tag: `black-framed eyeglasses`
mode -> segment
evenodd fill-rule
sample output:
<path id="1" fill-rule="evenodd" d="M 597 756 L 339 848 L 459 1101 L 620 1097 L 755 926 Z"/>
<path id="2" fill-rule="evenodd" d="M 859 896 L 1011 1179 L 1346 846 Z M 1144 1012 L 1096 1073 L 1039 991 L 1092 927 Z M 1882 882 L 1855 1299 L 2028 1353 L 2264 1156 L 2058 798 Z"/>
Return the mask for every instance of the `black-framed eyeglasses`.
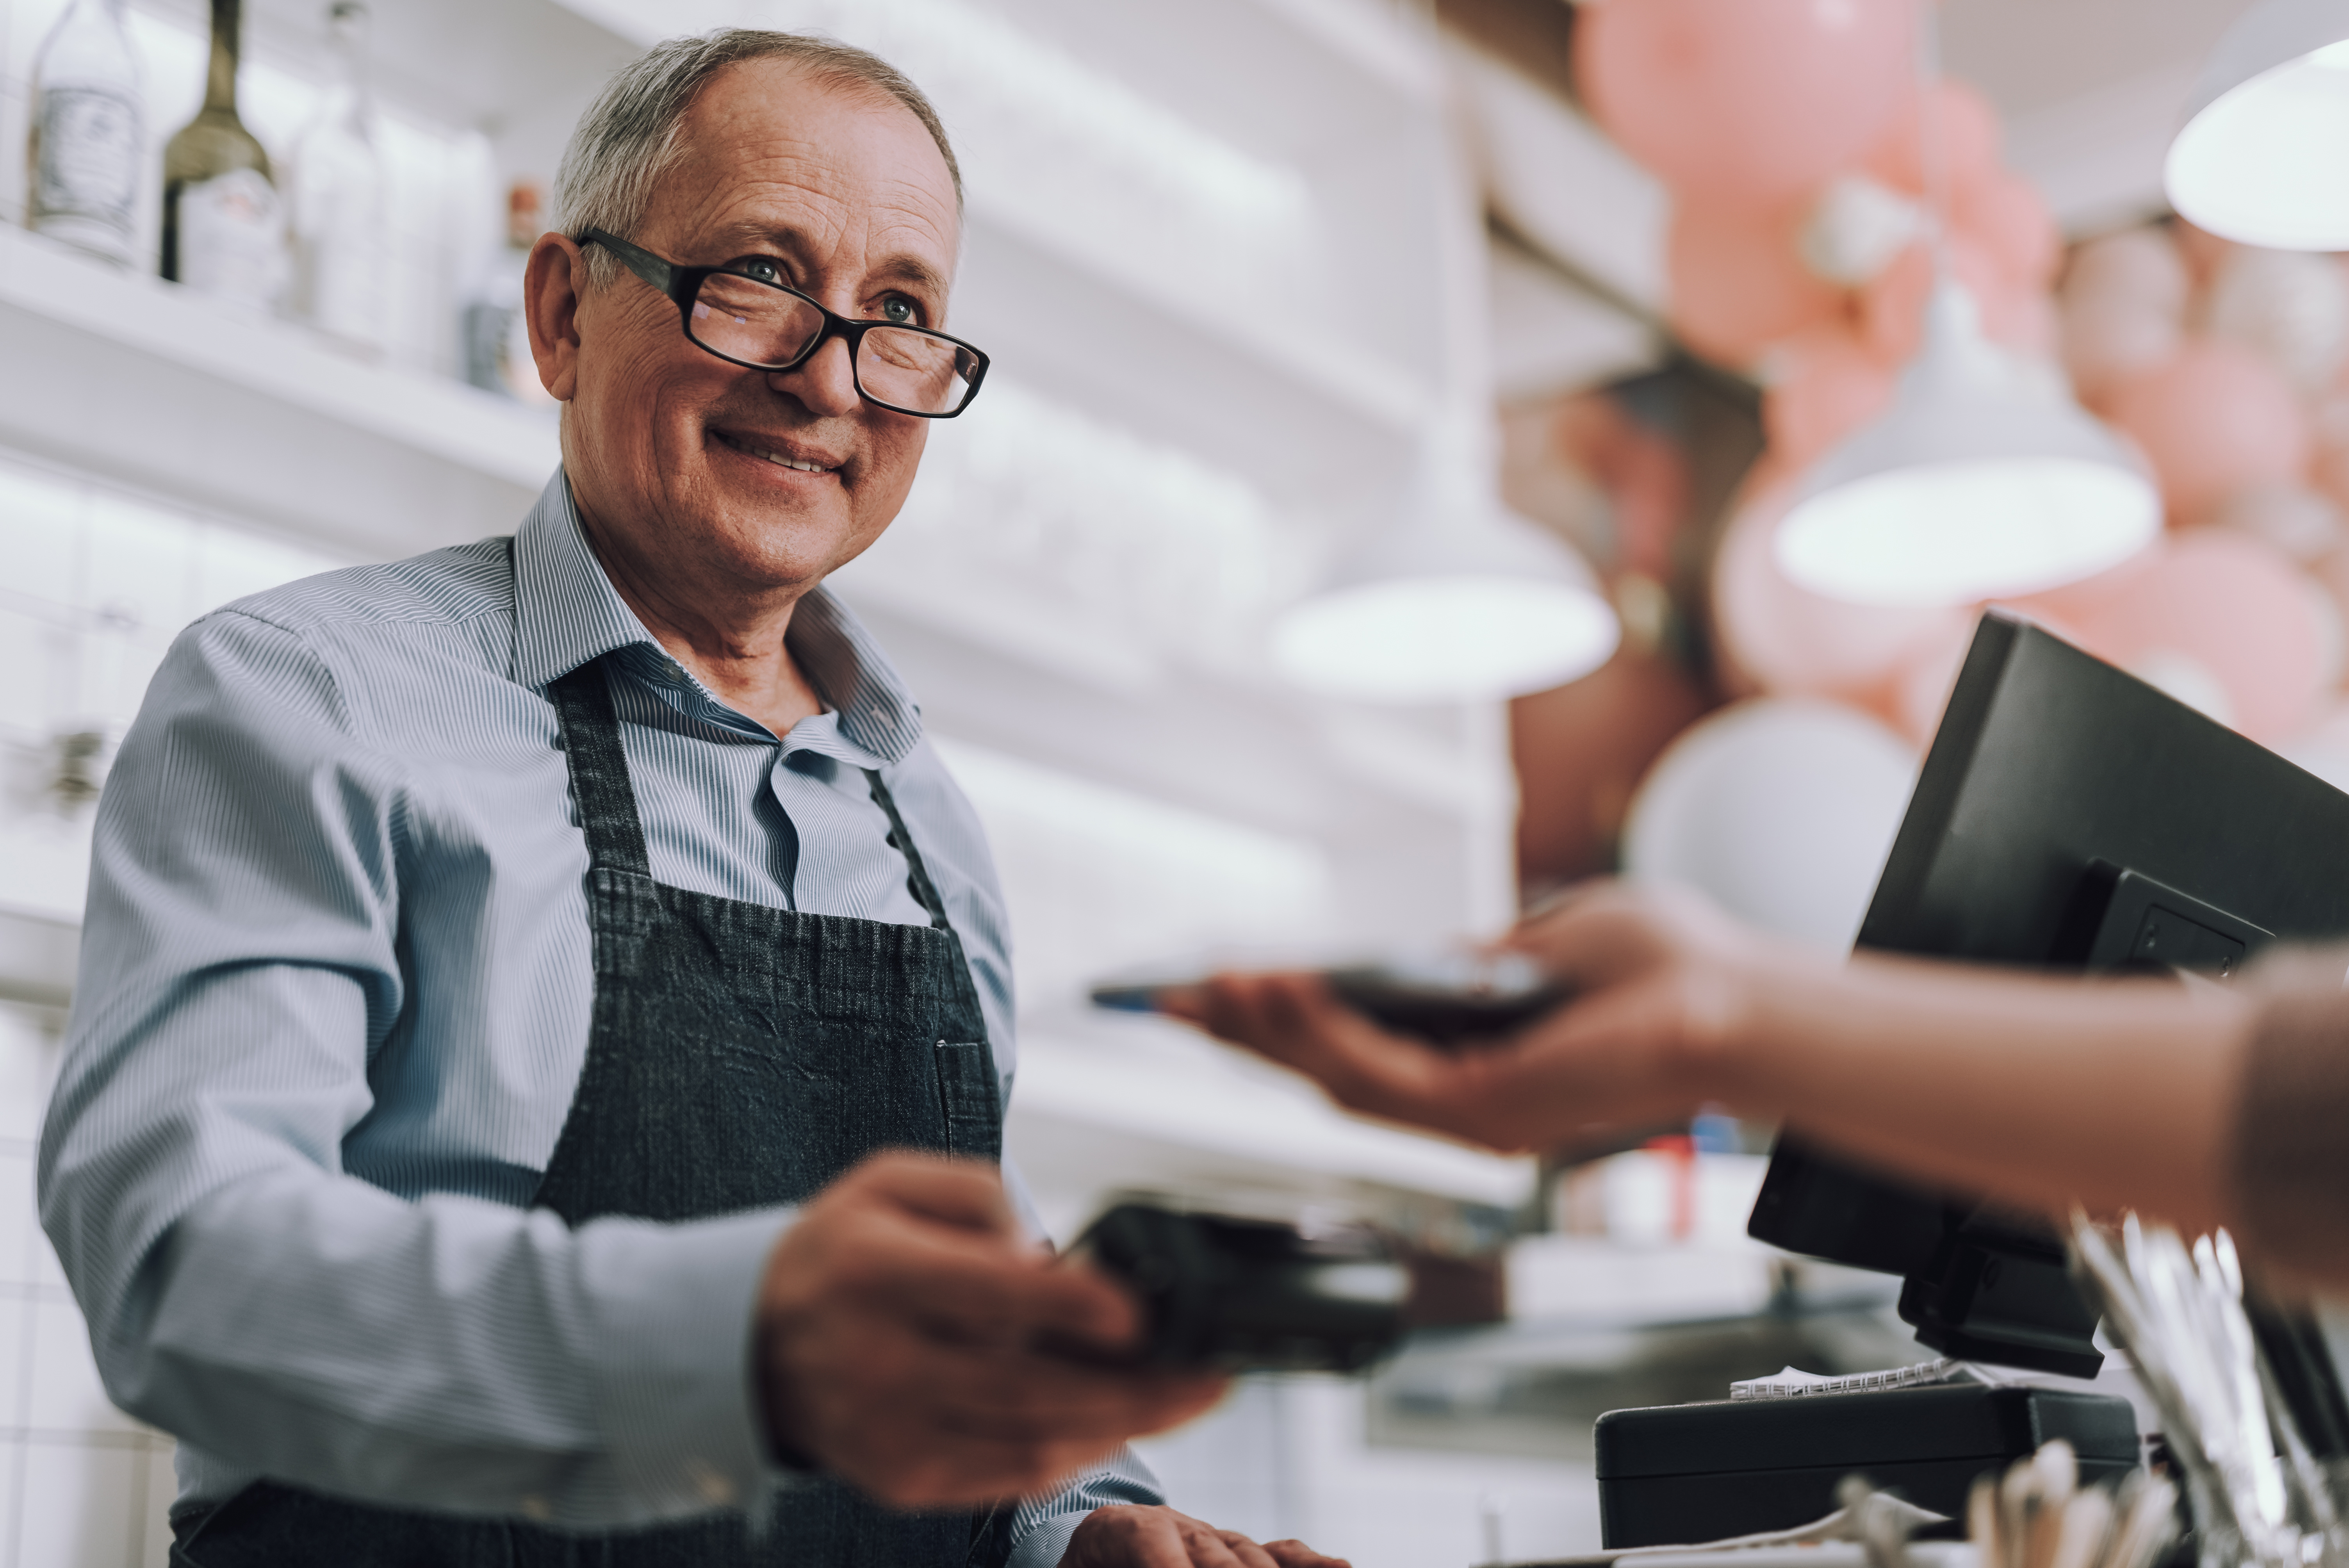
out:
<path id="1" fill-rule="evenodd" d="M 672 263 L 605 231 L 589 228 L 575 242 L 605 246 L 643 281 L 677 303 L 687 338 L 719 359 L 759 371 L 787 371 L 796 368 L 835 335 L 848 346 L 854 383 L 861 396 L 882 408 L 926 418 L 951 418 L 964 410 L 979 389 L 989 362 L 987 355 L 961 340 L 923 327 L 841 316 L 797 289 L 724 267 L 688 267 Z"/>

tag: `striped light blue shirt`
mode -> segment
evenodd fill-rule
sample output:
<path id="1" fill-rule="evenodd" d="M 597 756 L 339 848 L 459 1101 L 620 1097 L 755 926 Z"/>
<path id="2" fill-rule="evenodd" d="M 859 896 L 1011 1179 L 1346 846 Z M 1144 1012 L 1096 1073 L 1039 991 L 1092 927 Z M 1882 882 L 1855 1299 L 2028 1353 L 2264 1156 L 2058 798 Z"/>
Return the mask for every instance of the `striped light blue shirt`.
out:
<path id="1" fill-rule="evenodd" d="M 616 704 L 656 877 L 686 889 L 808 912 L 926 924 L 860 769 L 882 769 L 966 947 L 1008 1099 L 1015 1058 L 1006 916 L 979 822 L 923 737 L 917 709 L 854 617 L 820 588 L 796 608 L 788 646 L 832 708 L 781 738 L 720 703 L 661 650 L 593 559 L 559 471 L 517 533 L 394 563 L 335 572 L 248 598 L 201 620 L 176 640 L 123 746 L 100 805 L 81 965 L 65 1059 L 40 1150 L 43 1221 L 89 1321 L 98 1364 L 118 1404 L 180 1438 L 181 1506 L 224 1498 L 262 1474 L 366 1500 L 610 1529 L 760 1502 L 784 1476 L 766 1458 L 748 1370 L 756 1284 L 789 1210 L 671 1225 L 607 1217 L 574 1229 L 528 1205 L 561 1130 L 586 1051 L 593 990 L 582 835 L 546 684 L 616 649 Z M 1092 1506 L 1162 1501 L 1148 1472 L 1129 1453 L 1018 1515 L 1018 1563 L 1050 1564 Z"/>

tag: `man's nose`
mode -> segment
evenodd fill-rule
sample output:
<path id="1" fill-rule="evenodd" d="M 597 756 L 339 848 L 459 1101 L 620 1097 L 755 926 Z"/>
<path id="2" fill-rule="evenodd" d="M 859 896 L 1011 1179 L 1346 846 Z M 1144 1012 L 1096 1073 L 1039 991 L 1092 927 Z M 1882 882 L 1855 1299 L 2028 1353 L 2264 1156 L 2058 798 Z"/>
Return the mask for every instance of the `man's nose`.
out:
<path id="1" fill-rule="evenodd" d="M 770 373 L 770 385 L 776 390 L 794 397 L 817 416 L 842 417 L 856 411 L 862 401 L 856 387 L 849 346 L 844 338 L 835 337 L 822 344 L 809 358 L 790 371 Z"/>

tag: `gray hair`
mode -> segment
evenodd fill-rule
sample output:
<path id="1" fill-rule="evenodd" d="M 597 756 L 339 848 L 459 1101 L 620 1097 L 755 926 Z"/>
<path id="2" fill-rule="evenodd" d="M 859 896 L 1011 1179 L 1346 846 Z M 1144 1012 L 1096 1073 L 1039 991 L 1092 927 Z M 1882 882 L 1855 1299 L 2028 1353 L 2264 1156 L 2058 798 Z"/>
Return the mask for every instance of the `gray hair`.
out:
<path id="1" fill-rule="evenodd" d="M 733 65 L 769 57 L 790 60 L 820 84 L 881 95 L 908 109 L 932 136 L 952 178 L 958 208 L 962 198 L 961 174 L 944 127 L 929 100 L 910 79 L 877 55 L 818 36 L 740 28 L 725 28 L 661 42 L 612 77 L 582 117 L 564 153 L 554 191 L 554 222 L 559 232 L 574 237 L 592 227 L 630 237 L 641 223 L 657 184 L 684 153 L 680 127 L 698 95 L 718 73 Z M 593 285 L 609 286 L 619 265 L 606 249 L 594 246 L 586 253 Z"/>

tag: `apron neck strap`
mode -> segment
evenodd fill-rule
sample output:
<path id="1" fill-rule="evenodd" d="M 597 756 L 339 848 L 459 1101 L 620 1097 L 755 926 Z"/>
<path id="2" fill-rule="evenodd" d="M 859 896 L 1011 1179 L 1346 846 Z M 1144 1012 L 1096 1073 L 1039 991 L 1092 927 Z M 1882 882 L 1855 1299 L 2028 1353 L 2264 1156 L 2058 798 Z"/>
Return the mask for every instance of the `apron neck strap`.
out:
<path id="1" fill-rule="evenodd" d="M 908 864 L 908 888 L 929 915 L 932 927 L 947 932 L 952 929 L 940 896 L 927 872 L 922 858 L 878 769 L 864 769 L 871 797 L 885 814 L 891 825 L 890 843 L 900 851 Z"/>
<path id="2" fill-rule="evenodd" d="M 571 779 L 593 865 L 650 876 L 649 860 L 602 658 L 590 661 L 548 685 L 548 694 L 556 709 Z"/>

